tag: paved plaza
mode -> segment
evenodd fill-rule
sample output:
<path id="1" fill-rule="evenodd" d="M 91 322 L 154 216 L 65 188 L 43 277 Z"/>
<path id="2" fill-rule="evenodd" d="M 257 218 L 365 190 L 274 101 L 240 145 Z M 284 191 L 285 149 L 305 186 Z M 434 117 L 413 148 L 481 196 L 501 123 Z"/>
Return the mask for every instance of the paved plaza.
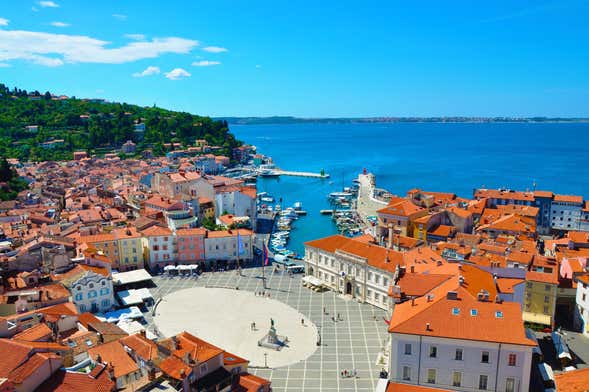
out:
<path id="1" fill-rule="evenodd" d="M 270 268 L 266 268 L 268 290 L 272 299 L 288 305 L 308 319 L 316 326 L 322 343 L 308 358 L 287 366 L 276 366 L 268 359 L 269 368 L 250 366 L 250 372 L 271 379 L 274 391 L 367 391 L 374 390 L 381 366 L 376 363 L 378 354 L 382 349 L 388 337 L 387 330 L 383 317 L 390 318 L 385 312 L 368 305 L 345 299 L 333 292 L 316 293 L 302 286 L 301 275 L 269 274 Z M 157 287 L 150 289 L 155 299 L 164 298 L 169 294 L 193 287 L 224 288 L 252 293 L 263 290 L 260 268 L 243 270 L 243 276 L 237 275 L 235 271 L 206 273 L 198 279 L 177 277 L 167 278 L 158 276 L 153 279 Z M 356 369 L 358 373 L 358 378 L 341 379 L 340 372 L 345 369 L 349 370 Z M 145 314 L 152 330 L 156 329 L 149 311 Z M 213 325 L 214 328 L 233 328 L 230 324 Z M 162 301 L 156 310 L 156 314 L 163 310 L 166 304 Z M 334 322 L 331 317 L 338 314 L 343 321 Z M 187 307 L 187 311 L 197 319 L 200 314 L 191 312 Z M 180 321 L 177 328 L 189 328 Z M 280 322 L 277 322 L 278 333 L 282 335 Z M 251 316 L 245 316 L 248 327 Z M 223 313 L 226 308 L 221 308 L 216 310 Z M 224 344 L 219 343 L 220 346 L 229 350 Z M 194 297 L 192 302 L 197 301 L 199 297 Z M 163 325 L 160 333 L 165 333 Z M 267 328 L 267 324 L 258 327 Z M 328 314 L 323 313 L 324 307 Z"/>
<path id="2" fill-rule="evenodd" d="M 251 366 L 265 366 L 280 367 L 293 364 L 309 357 L 317 348 L 317 328 L 310 320 L 290 306 L 266 296 L 260 296 L 251 291 L 220 288 L 193 287 L 168 294 L 158 306 L 154 321 L 160 332 L 168 338 L 185 330 L 231 353 L 248 359 Z M 275 323 L 277 336 L 284 336 L 289 340 L 281 351 L 259 346 L 258 342 L 269 332 L 271 318 Z"/>

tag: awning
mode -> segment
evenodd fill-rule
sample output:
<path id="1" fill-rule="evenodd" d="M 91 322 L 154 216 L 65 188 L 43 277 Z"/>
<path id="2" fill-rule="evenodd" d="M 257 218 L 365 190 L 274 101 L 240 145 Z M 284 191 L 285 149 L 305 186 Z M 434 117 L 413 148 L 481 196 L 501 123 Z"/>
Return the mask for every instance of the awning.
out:
<path id="1" fill-rule="evenodd" d="M 121 291 L 117 293 L 119 300 L 123 306 L 128 306 L 141 304 L 148 300 L 154 300 L 150 292 L 147 288 L 140 288 L 142 289 L 127 290 Z"/>
<path id="2" fill-rule="evenodd" d="M 173 265 L 170 265 L 166 266 L 162 269 L 164 269 L 164 271 L 176 270 L 176 267 Z"/>
<path id="3" fill-rule="evenodd" d="M 114 285 L 122 285 L 131 283 L 135 283 L 143 281 L 147 281 L 152 279 L 152 277 L 144 268 L 136 270 L 118 273 L 113 273 L 112 276 Z"/>
<path id="4" fill-rule="evenodd" d="M 302 277 L 302 281 L 305 283 L 307 283 L 314 286 L 321 286 L 323 285 L 323 281 L 313 276 L 309 275 Z"/>

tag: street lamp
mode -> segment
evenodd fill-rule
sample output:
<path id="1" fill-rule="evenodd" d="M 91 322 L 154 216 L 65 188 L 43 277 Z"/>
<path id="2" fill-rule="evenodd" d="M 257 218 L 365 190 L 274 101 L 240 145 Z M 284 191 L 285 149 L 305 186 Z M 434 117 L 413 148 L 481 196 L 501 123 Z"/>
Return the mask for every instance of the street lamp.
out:
<path id="1" fill-rule="evenodd" d="M 268 368 L 267 361 L 267 355 L 269 354 L 265 353 L 264 352 L 265 364 L 265 368 Z"/>

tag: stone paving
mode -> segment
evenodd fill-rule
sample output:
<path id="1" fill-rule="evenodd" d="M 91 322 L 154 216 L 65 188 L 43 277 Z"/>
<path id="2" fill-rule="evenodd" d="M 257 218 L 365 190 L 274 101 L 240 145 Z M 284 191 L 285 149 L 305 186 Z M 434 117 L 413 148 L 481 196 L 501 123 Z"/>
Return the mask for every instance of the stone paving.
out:
<path id="1" fill-rule="evenodd" d="M 383 317 L 390 318 L 385 312 L 366 304 L 362 304 L 343 298 L 333 292 L 316 293 L 302 286 L 301 275 L 270 274 L 271 268 L 266 268 L 267 284 L 272 299 L 280 301 L 292 307 L 309 319 L 317 326 L 323 344 L 307 359 L 289 366 L 273 368 L 270 362 L 268 368 L 250 368 L 251 372 L 272 381 L 273 390 L 290 392 L 299 391 L 374 391 L 381 367 L 376 363 L 377 357 L 388 337 L 387 330 Z M 261 276 L 261 268 L 243 269 L 243 276 L 238 276 L 235 271 L 206 273 L 199 278 L 165 278 L 158 276 L 153 279 L 157 287 L 150 289 L 156 301 L 169 293 L 192 287 L 211 287 L 236 288 L 253 292 L 263 290 Z M 357 369 L 358 378 L 341 378 L 340 372 L 345 369 Z M 145 313 L 150 329 L 155 330 L 150 311 Z M 343 321 L 333 322 L 331 317 L 339 313 Z M 324 314 L 323 308 L 330 314 Z"/>

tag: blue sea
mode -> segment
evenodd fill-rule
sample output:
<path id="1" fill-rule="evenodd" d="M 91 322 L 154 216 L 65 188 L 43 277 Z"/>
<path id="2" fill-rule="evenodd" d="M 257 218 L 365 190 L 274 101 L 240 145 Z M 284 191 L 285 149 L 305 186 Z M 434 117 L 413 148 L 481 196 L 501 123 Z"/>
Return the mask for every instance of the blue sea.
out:
<path id="1" fill-rule="evenodd" d="M 352 180 L 365 168 L 376 175 L 377 186 L 403 196 L 409 189 L 418 188 L 425 190 L 451 192 L 464 197 L 472 197 L 473 189 L 479 187 L 495 188 L 504 187 L 521 190 L 532 189 L 535 182 L 537 190 L 549 190 L 557 193 L 589 196 L 589 123 L 389 123 L 367 124 L 325 124 L 313 123 L 280 125 L 232 125 L 231 130 L 239 139 L 258 148 L 258 152 L 273 157 L 277 166 L 284 170 L 320 172 L 321 168 L 331 175 L 330 179 L 283 177 L 279 179 L 258 179 L 258 192 L 268 192 L 277 198 L 282 198 L 284 208 L 300 200 L 309 214 L 295 222 L 288 247 L 300 253 L 304 251 L 303 242 L 336 233 L 336 229 L 329 217 L 320 215 L 319 210 L 329 207 L 327 195 L 352 184 Z"/>

